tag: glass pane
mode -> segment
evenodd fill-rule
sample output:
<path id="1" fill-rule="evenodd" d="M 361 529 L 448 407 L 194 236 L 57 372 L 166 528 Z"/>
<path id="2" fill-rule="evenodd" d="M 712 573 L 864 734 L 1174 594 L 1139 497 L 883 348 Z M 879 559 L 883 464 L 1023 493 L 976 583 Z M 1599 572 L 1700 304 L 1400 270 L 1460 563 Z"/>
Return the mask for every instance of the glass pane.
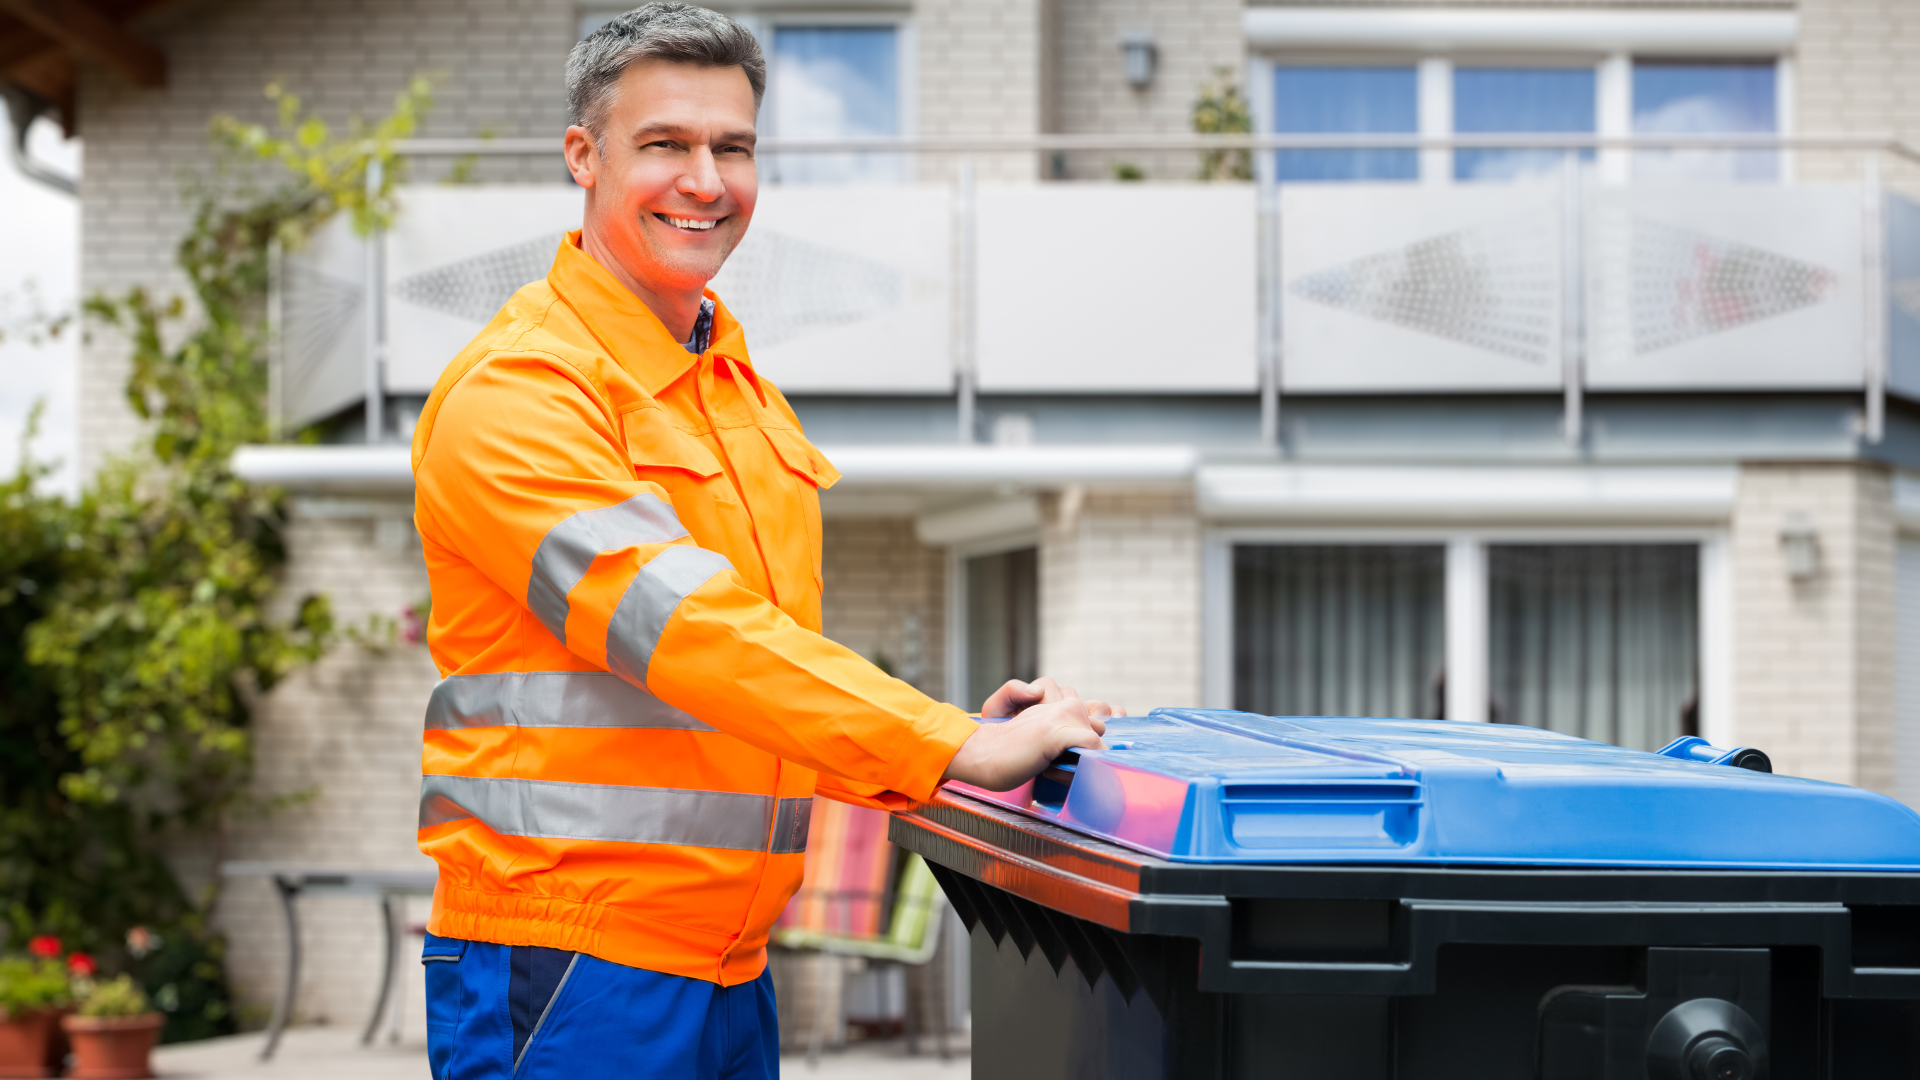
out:
<path id="1" fill-rule="evenodd" d="M 1454 130 L 1457 134 L 1592 133 L 1596 130 L 1596 76 L 1592 68 L 1459 67 L 1454 71 Z M 1453 155 L 1456 180 L 1507 180 L 1558 176 L 1565 156 L 1564 151 L 1534 150 L 1462 149 Z M 1591 151 L 1582 151 L 1582 158 L 1591 158 Z"/>
<path id="2" fill-rule="evenodd" d="M 1633 123 L 1636 134 L 1772 134 L 1777 132 L 1776 66 L 1773 62 L 1679 63 L 1636 61 L 1633 73 Z M 1729 180 L 1766 181 L 1778 177 L 1777 155 L 1770 150 L 1730 151 L 1647 151 L 1636 154 L 1635 179 Z"/>
<path id="3" fill-rule="evenodd" d="M 1234 548 L 1234 708 L 1263 714 L 1439 718 L 1444 714 L 1444 550 L 1436 546 L 1247 546 Z"/>
<path id="4" fill-rule="evenodd" d="M 1009 679 L 1032 680 L 1038 676 L 1038 608 L 1037 551 L 1033 547 L 968 559 L 965 564 L 968 707 L 977 710 L 986 698 Z"/>
<path id="5" fill-rule="evenodd" d="M 1280 66 L 1274 67 L 1275 132 L 1305 134 L 1382 133 L 1413 134 L 1418 132 L 1416 71 L 1413 67 Z M 1383 149 L 1342 151 L 1280 151 L 1277 156 L 1278 179 L 1284 181 L 1417 180 L 1418 156 L 1414 150 Z"/>
<path id="6" fill-rule="evenodd" d="M 828 138 L 848 136 L 887 136 L 900 134 L 897 30 L 891 26 L 838 26 L 834 27 L 780 27 L 775 30 L 770 91 L 771 130 L 778 136 L 792 138 Z M 867 154 L 774 155 L 768 163 L 769 175 L 778 182 L 838 182 L 895 178 L 903 174 L 898 157 Z"/>
<path id="7" fill-rule="evenodd" d="M 1497 722 L 1527 724 L 1613 744 L 1651 750 L 1697 729 L 1698 663 L 1697 653 L 1698 549 L 1694 544 L 1664 545 L 1497 545 L 1489 548 L 1490 620 L 1490 718 Z"/>

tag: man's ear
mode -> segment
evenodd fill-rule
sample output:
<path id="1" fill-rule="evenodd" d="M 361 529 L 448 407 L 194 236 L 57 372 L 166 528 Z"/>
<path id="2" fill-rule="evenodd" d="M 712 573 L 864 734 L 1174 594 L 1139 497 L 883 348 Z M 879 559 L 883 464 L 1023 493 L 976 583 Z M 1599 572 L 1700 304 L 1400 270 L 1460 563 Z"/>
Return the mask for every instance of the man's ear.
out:
<path id="1" fill-rule="evenodd" d="M 580 187 L 589 189 L 595 186 L 595 172 L 601 161 L 593 136 L 586 128 L 573 124 L 566 131 L 563 148 L 564 157 L 574 180 Z"/>

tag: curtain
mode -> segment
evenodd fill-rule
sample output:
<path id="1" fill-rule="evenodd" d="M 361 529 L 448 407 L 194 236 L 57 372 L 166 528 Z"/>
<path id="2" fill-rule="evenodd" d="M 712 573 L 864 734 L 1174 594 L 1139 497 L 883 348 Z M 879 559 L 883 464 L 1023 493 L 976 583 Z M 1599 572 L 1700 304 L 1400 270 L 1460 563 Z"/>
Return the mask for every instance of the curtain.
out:
<path id="1" fill-rule="evenodd" d="M 1234 548 L 1234 707 L 1268 715 L 1314 715 L 1437 718 L 1443 716 L 1445 647 L 1444 550 L 1437 546 L 1242 545 Z"/>
<path id="2" fill-rule="evenodd" d="M 1496 545 L 1489 547 L 1489 662 L 1491 720 L 1536 726 L 1622 746 L 1654 750 L 1682 734 L 1697 734 L 1698 654 L 1698 547 L 1686 544 L 1663 545 Z"/>
<path id="3" fill-rule="evenodd" d="M 1037 549 L 1025 548 L 1003 553 L 967 559 L 965 570 L 967 647 L 968 707 L 977 709 L 991 693 L 1009 679 L 1033 680 L 1038 674 L 1038 602 Z"/>

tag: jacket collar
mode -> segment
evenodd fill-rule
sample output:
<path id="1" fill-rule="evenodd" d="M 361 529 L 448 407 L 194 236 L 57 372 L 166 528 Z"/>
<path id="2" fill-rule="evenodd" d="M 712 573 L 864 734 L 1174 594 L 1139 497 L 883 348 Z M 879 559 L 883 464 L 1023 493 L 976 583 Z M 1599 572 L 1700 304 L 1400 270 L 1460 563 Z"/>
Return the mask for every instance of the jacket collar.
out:
<path id="1" fill-rule="evenodd" d="M 558 296 L 573 309 L 612 358 L 640 381 L 649 394 L 657 395 L 696 365 L 714 354 L 725 355 L 751 379 L 758 377 L 751 371 L 741 327 L 710 289 L 703 294 L 715 304 L 709 350 L 696 357 L 671 335 L 650 308 L 580 248 L 580 230 L 566 233 L 546 280 Z"/>

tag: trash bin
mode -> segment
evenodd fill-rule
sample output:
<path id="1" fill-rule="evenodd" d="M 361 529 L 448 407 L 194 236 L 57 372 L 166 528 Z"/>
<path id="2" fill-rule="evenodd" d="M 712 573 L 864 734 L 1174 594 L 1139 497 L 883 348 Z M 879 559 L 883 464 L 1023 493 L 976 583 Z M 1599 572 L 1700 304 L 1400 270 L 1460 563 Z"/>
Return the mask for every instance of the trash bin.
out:
<path id="1" fill-rule="evenodd" d="M 1275 717 L 1225 711 L 1163 710 L 1109 723 L 1106 750 L 1067 756 L 1025 788 L 999 794 L 950 784 L 931 804 L 892 819 L 893 841 L 925 856 L 972 935 L 973 1075 L 998 1078 L 1265 1077 L 1316 1080 L 1816 1080 L 1920 1075 L 1920 816 L 1893 800 L 1852 787 L 1766 774 L 1766 755 L 1682 739 L 1655 755 L 1539 730 L 1477 723 Z"/>

